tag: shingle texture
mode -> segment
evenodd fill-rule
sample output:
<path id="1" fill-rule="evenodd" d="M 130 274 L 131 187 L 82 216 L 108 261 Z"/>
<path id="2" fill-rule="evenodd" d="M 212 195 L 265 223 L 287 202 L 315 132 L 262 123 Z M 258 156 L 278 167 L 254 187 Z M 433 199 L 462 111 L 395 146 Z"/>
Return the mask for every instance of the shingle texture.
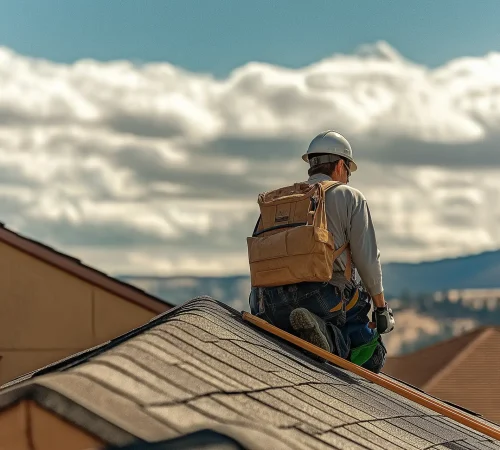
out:
<path id="1" fill-rule="evenodd" d="M 203 429 L 210 429 L 230 437 L 249 449 L 339 449 L 343 450 L 380 449 L 457 449 L 500 450 L 500 443 L 346 371 L 314 360 L 297 348 L 242 321 L 238 312 L 209 298 L 198 298 L 168 312 L 141 328 L 98 348 L 9 384 L 0 391 L 0 409 L 24 398 L 29 398 L 115 446 L 127 445 L 138 439 L 149 442 L 172 439 Z"/>
<path id="2" fill-rule="evenodd" d="M 386 373 L 412 384 L 437 397 L 455 403 L 472 410 L 495 422 L 500 424 L 500 360 L 498 356 L 500 349 L 500 327 L 488 327 L 475 330 L 461 336 L 413 353 L 399 357 L 389 359 L 384 369 Z"/>

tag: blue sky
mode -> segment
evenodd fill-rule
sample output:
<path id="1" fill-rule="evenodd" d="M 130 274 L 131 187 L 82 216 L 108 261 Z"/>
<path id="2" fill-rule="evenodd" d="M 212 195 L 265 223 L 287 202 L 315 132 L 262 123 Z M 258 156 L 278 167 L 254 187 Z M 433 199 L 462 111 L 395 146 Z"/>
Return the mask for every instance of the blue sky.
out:
<path id="1" fill-rule="evenodd" d="M 0 0 L 0 44 L 25 55 L 41 57 L 60 62 L 72 62 L 83 57 L 101 60 L 122 59 L 141 61 L 167 61 L 193 71 L 211 72 L 217 76 L 224 76 L 233 69 L 249 61 L 263 61 L 290 67 L 298 67 L 309 64 L 337 52 L 350 53 L 360 44 L 386 40 L 407 58 L 434 67 L 459 56 L 480 56 L 494 50 L 500 50 L 500 1 L 432 0 L 407 1 L 401 0 L 361 0 L 348 2 L 331 0 L 254 0 L 250 1 L 228 0 L 150 0 L 146 1 L 90 0 Z"/>

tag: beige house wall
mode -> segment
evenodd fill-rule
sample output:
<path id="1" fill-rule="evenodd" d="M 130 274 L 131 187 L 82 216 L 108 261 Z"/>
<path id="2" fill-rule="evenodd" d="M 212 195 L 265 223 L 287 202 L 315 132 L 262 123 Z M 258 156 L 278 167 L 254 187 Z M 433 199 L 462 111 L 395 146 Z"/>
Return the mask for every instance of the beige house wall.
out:
<path id="1" fill-rule="evenodd" d="M 105 444 L 100 440 L 73 425 L 46 411 L 30 401 L 24 401 L 0 413 L 0 450 L 65 450 L 69 449 L 77 450 L 102 449 Z"/>
<path id="2" fill-rule="evenodd" d="M 0 385 L 19 375 L 39 368 L 64 357 L 106 341 L 145 323 L 158 314 L 119 297 L 31 256 L 0 241 Z"/>

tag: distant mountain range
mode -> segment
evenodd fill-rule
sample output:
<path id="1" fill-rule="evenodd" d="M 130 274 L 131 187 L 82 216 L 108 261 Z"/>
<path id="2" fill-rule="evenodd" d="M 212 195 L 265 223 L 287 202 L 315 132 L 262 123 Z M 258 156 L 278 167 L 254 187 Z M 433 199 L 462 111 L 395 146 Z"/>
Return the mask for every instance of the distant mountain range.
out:
<path id="1" fill-rule="evenodd" d="M 487 289 L 500 288 L 500 250 L 472 255 L 428 262 L 414 263 L 388 263 L 383 266 L 384 287 L 386 292 L 392 296 L 398 296 L 405 291 L 412 293 L 428 293 L 453 289 Z"/>
<path id="2" fill-rule="evenodd" d="M 414 263 L 387 263 L 383 267 L 385 293 L 399 320 L 400 328 L 386 338 L 392 354 L 406 353 L 461 333 L 479 325 L 500 325 L 500 313 L 492 314 L 492 310 L 500 310 L 500 251 L 492 251 L 474 255 L 428 262 Z M 250 280 L 248 275 L 220 277 L 176 276 L 168 277 L 122 275 L 117 278 L 137 286 L 173 304 L 180 304 L 198 295 L 208 295 L 233 307 L 238 310 L 248 310 L 248 296 L 250 288 Z M 446 293 L 451 290 L 467 290 L 463 297 L 447 297 Z M 493 294 L 478 293 L 478 298 L 474 300 L 475 289 L 494 289 Z M 436 292 L 445 292 L 440 301 L 436 301 Z"/>
<path id="3" fill-rule="evenodd" d="M 415 263 L 389 263 L 383 265 L 383 280 L 386 296 L 391 297 L 399 297 L 403 294 L 412 295 L 457 289 L 489 289 L 500 288 L 500 250 L 479 254 L 427 262 Z M 127 282 L 137 285 L 157 296 L 175 304 L 181 303 L 197 295 L 211 295 L 222 301 L 231 303 L 237 300 L 247 302 L 250 285 L 249 275 L 221 277 L 179 276 L 166 277 L 123 275 L 117 277 Z"/>

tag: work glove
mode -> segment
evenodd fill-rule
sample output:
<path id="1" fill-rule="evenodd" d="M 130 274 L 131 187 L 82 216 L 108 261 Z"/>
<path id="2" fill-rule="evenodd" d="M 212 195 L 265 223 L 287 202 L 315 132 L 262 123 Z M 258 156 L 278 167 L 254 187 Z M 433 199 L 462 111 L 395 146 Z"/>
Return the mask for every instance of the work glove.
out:
<path id="1" fill-rule="evenodd" d="M 395 322 L 392 310 L 386 303 L 384 307 L 376 307 L 373 311 L 372 316 L 372 320 L 376 325 L 377 330 L 379 334 L 383 334 L 391 332 L 395 326 Z"/>

